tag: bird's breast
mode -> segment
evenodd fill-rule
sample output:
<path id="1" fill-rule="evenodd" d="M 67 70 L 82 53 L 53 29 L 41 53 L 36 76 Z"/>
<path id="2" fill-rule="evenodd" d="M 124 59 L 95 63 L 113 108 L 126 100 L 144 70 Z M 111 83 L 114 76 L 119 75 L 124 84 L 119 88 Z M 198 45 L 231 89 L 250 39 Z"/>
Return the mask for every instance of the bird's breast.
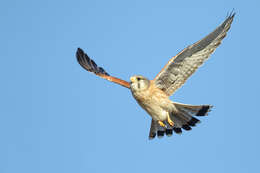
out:
<path id="1" fill-rule="evenodd" d="M 169 110 L 168 109 L 169 104 L 171 104 L 171 102 L 168 97 L 164 92 L 159 89 L 155 88 L 150 88 L 146 90 L 132 92 L 133 95 L 136 100 L 142 108 L 146 110 L 147 113 L 151 115 L 153 119 L 160 119 L 163 117 L 165 117 L 165 111 Z"/>

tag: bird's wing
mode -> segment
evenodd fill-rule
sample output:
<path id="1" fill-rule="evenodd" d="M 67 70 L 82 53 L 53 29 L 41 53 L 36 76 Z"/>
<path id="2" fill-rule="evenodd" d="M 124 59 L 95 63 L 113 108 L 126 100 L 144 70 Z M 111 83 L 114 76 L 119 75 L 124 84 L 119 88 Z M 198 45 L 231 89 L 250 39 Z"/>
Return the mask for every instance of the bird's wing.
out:
<path id="1" fill-rule="evenodd" d="M 171 59 L 154 79 L 154 82 L 156 86 L 164 91 L 169 96 L 173 94 L 177 89 L 181 87 L 190 76 L 197 70 L 199 66 L 203 64 L 203 62 L 209 58 L 209 57 L 221 43 L 222 39 L 226 36 L 226 34 L 230 27 L 234 17 L 236 13 L 231 13 L 222 24 L 218 27 L 211 33 L 204 38 L 197 42 L 189 46 L 183 50 Z"/>
<path id="2" fill-rule="evenodd" d="M 100 77 L 110 81 L 118 84 L 127 88 L 130 88 L 130 83 L 126 81 L 120 79 L 109 75 L 102 67 L 97 66 L 95 62 L 91 59 L 88 56 L 82 49 L 78 48 L 76 55 L 78 63 L 85 69 L 90 72 L 91 72 Z"/>

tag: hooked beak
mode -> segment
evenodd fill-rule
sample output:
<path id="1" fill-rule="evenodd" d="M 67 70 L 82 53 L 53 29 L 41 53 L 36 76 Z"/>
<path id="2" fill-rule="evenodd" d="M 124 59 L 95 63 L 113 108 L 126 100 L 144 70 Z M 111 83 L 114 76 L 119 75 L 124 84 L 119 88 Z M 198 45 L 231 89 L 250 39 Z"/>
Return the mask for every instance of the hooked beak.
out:
<path id="1" fill-rule="evenodd" d="M 135 79 L 134 77 L 130 77 L 130 83 L 132 83 L 136 80 Z"/>

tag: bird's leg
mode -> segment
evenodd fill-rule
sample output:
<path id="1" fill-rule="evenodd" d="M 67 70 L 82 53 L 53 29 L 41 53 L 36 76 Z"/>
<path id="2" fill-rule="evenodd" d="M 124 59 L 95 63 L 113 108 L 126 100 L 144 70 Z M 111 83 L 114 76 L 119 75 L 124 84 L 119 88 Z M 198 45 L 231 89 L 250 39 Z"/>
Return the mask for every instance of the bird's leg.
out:
<path id="1" fill-rule="evenodd" d="M 165 128 L 166 128 L 166 126 L 162 121 L 158 120 L 159 125 Z"/>
<path id="2" fill-rule="evenodd" d="M 167 117 L 167 121 L 169 124 L 169 125 L 173 127 L 174 125 L 174 123 L 171 119 L 168 113 Z"/>

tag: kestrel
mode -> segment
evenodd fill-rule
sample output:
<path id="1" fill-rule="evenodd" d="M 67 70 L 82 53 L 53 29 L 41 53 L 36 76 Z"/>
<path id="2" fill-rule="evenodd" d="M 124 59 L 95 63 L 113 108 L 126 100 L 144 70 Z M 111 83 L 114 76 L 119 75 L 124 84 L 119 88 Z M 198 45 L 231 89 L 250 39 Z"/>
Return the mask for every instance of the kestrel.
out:
<path id="1" fill-rule="evenodd" d="M 235 13 L 231 13 L 220 26 L 219 26 L 212 32 L 204 38 L 197 42 L 187 47 L 171 59 L 153 80 L 149 80 L 143 76 L 137 75 L 131 77 L 129 82 L 120 79 L 109 75 L 103 68 L 98 66 L 82 49 L 78 48 L 76 55 L 78 61 L 81 66 L 88 71 L 93 73 L 96 75 L 130 89 L 133 96 L 141 107 L 152 117 L 149 135 L 149 139 L 153 139 L 157 135 L 159 138 L 164 136 L 164 134 L 171 137 L 173 131 L 178 134 L 182 133 L 182 129 L 187 130 L 191 130 L 191 126 L 194 126 L 201 121 L 193 116 L 206 116 L 212 107 L 211 105 L 193 105 L 183 104 L 171 101 L 169 98 L 176 90 L 182 86 L 185 82 L 209 57 L 221 43 L 222 39 L 226 36 L 227 31 L 230 29 Z"/>

